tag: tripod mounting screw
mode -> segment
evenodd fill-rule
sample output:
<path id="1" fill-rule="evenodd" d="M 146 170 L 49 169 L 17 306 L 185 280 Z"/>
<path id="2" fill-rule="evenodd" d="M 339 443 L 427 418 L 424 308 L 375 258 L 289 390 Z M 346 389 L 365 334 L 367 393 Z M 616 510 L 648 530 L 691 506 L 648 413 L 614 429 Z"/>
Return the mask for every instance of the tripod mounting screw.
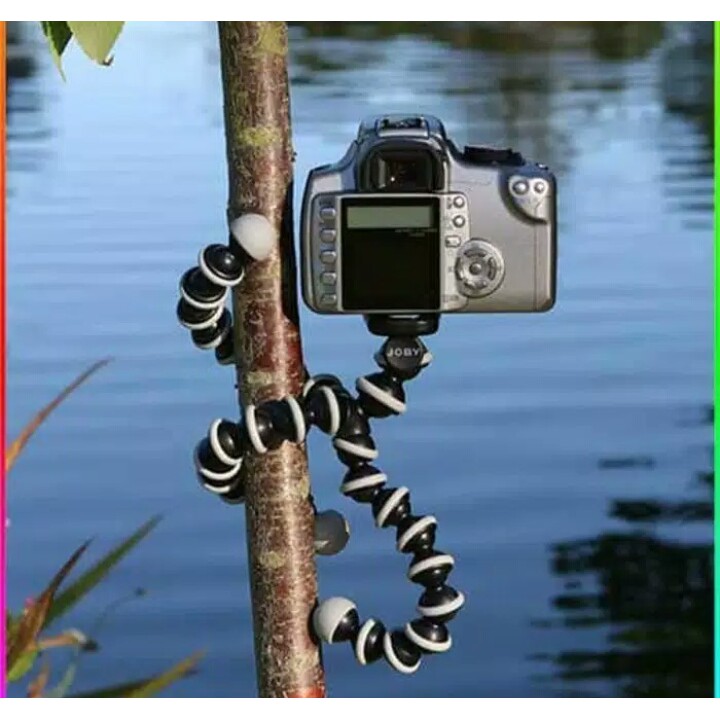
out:
<path id="1" fill-rule="evenodd" d="M 408 380 L 413 378 L 425 367 L 430 363 L 431 356 L 423 342 L 417 337 L 394 336 L 389 338 L 384 342 L 377 355 L 376 360 L 381 367 L 390 372 L 401 380 Z"/>

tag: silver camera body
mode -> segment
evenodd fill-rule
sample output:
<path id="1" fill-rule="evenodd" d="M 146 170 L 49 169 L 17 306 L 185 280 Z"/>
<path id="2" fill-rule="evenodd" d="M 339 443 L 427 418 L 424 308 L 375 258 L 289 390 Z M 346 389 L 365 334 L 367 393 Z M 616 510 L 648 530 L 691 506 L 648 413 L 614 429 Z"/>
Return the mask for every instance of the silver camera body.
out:
<path id="1" fill-rule="evenodd" d="M 309 173 L 304 194 L 301 225 L 302 284 L 304 301 L 312 311 L 327 314 L 397 315 L 423 313 L 544 312 L 554 305 L 556 288 L 556 181 L 546 166 L 525 161 L 518 152 L 480 147 L 467 147 L 461 152 L 447 137 L 442 123 L 434 116 L 373 116 L 361 123 L 358 134 L 343 158 L 334 164 L 315 168 Z"/>

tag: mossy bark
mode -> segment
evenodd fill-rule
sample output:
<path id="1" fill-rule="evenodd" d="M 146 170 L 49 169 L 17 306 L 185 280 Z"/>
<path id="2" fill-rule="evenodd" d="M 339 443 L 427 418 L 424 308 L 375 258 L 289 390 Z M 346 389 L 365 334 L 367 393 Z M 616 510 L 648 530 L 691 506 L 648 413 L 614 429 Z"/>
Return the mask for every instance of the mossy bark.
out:
<path id="1" fill-rule="evenodd" d="M 228 219 L 250 211 L 265 215 L 278 230 L 279 243 L 267 260 L 252 265 L 233 296 L 234 324 L 239 400 L 242 406 L 299 394 L 305 376 L 298 322 L 292 204 L 292 154 L 287 66 L 287 26 L 279 22 L 219 22 L 219 28 L 229 187 Z M 320 651 L 310 634 L 309 621 L 318 594 L 313 540 L 314 526 L 305 448 L 285 442 L 279 450 L 247 460 L 246 516 L 258 688 L 262 697 L 324 697 L 325 687 Z"/>

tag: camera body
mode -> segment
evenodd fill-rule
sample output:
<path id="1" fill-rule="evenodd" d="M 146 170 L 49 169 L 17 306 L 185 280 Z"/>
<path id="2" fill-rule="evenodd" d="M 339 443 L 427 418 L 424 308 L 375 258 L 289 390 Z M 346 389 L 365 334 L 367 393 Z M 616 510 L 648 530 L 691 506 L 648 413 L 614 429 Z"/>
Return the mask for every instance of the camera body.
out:
<path id="1" fill-rule="evenodd" d="M 312 311 L 327 314 L 397 315 L 422 313 L 541 312 L 554 306 L 556 287 L 556 181 L 546 166 L 525 161 L 518 152 L 480 147 L 466 147 L 462 153 L 447 137 L 442 123 L 435 116 L 388 116 L 371 117 L 361 123 L 357 137 L 339 162 L 313 169 L 309 174 L 304 192 L 301 226 L 302 283 L 304 301 Z"/>

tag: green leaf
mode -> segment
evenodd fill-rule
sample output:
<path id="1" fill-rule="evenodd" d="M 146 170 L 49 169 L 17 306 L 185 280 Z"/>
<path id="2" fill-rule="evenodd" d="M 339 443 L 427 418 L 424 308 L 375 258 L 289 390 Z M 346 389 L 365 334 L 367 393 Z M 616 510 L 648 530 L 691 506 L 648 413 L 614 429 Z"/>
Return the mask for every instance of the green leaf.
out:
<path id="1" fill-rule="evenodd" d="M 10 645 L 13 641 L 19 625 L 19 618 L 12 615 L 12 614 L 8 609 L 6 612 L 6 630 L 5 641 L 7 645 Z"/>
<path id="2" fill-rule="evenodd" d="M 25 652 L 16 660 L 12 666 L 8 668 L 7 675 L 7 683 L 16 682 L 31 670 L 38 655 L 39 651 L 36 649 L 32 649 Z"/>
<path id="3" fill-rule="evenodd" d="M 108 553 L 57 596 L 45 618 L 43 627 L 47 627 L 54 621 L 71 609 L 74 605 L 93 589 L 128 552 L 151 532 L 161 519 L 158 515 L 148 521 L 132 534 Z"/>
<path id="4" fill-rule="evenodd" d="M 62 68 L 61 56 L 71 37 L 72 33 L 66 21 L 41 21 L 41 26 L 48 43 L 51 54 L 57 68 L 64 80 L 65 77 Z"/>
<path id="5" fill-rule="evenodd" d="M 154 696 L 174 682 L 186 676 L 194 670 L 203 653 L 197 652 L 173 666 L 165 672 L 149 678 L 99 689 L 73 696 L 77 697 L 114 698 L 118 697 L 131 698 L 145 698 Z"/>
<path id="6" fill-rule="evenodd" d="M 95 21 L 67 21 L 67 25 L 82 49 L 89 58 L 102 65 L 109 65 L 112 61 L 109 54 L 123 27 L 124 22 L 112 21 L 101 22 Z"/>

